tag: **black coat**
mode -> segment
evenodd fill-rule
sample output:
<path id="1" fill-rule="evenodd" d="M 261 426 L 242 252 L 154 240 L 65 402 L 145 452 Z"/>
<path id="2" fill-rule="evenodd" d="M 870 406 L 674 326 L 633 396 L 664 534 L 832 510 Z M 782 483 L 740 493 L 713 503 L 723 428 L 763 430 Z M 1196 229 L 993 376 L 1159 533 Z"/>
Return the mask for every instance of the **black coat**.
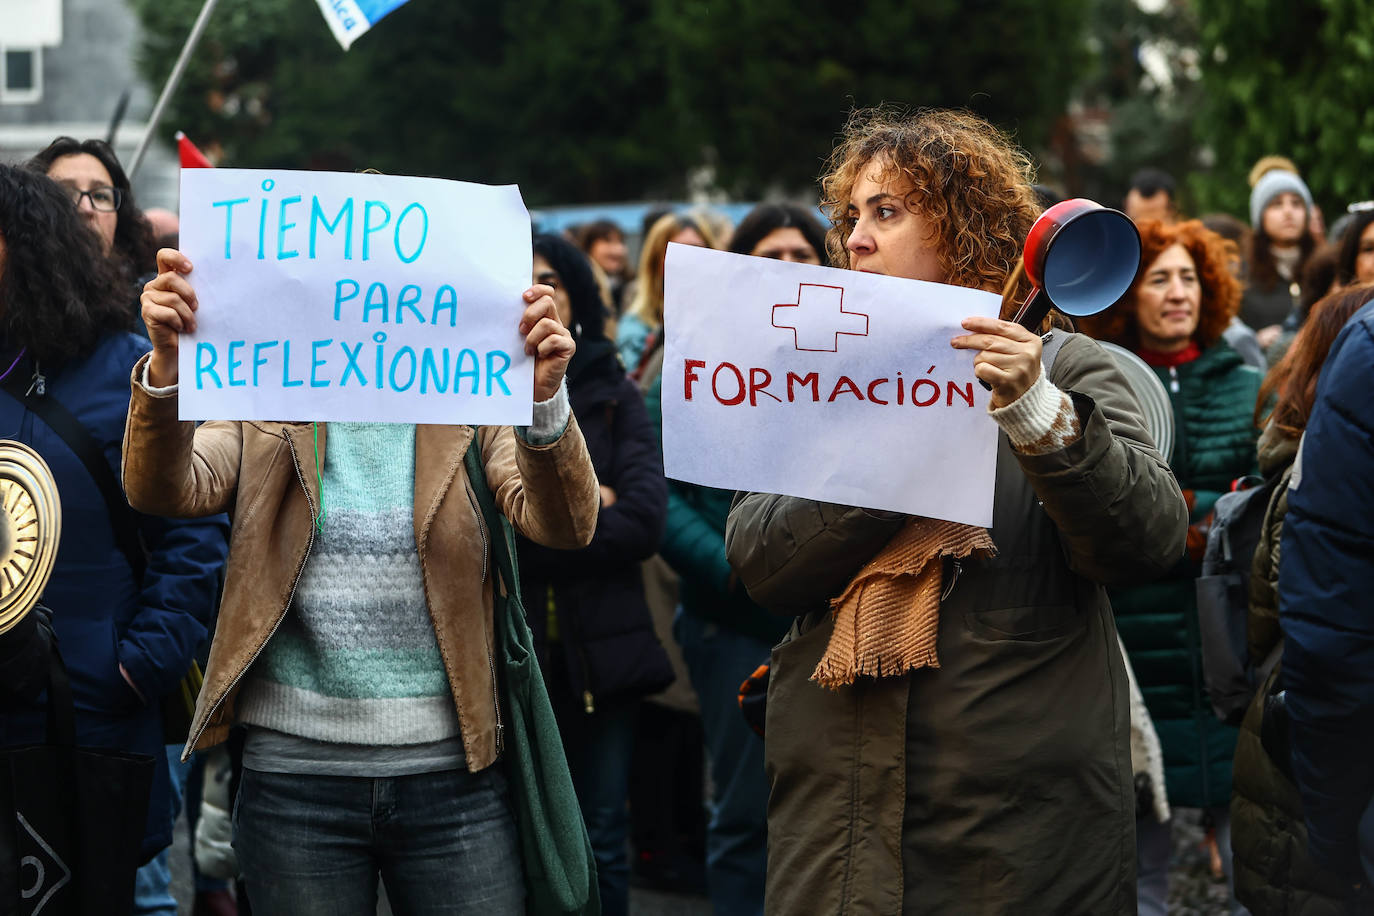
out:
<path id="1" fill-rule="evenodd" d="M 656 436 L 637 387 L 625 376 L 610 341 L 583 342 L 568 372 L 569 398 L 600 482 L 616 492 L 614 505 L 601 507 L 592 544 L 577 551 L 553 550 L 519 538 L 522 592 L 540 660 L 551 690 L 571 689 L 580 703 L 651 694 L 664 689 L 674 678 L 666 653 L 656 637 L 644 595 L 639 564 L 657 551 L 666 515 L 667 491 Z M 566 680 L 550 676 L 553 666 L 566 671 Z M 555 648 L 562 651 L 561 665 L 550 665 Z M 557 633 L 549 631 L 551 610 Z"/>

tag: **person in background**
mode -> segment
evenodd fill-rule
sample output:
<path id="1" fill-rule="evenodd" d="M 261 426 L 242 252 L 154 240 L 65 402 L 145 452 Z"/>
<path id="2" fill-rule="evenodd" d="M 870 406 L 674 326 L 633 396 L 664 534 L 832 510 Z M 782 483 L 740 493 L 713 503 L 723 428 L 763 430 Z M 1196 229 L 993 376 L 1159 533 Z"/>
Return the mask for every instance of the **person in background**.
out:
<path id="1" fill-rule="evenodd" d="M 120 474 L 120 447 L 126 422 L 128 374 L 148 343 L 132 333 L 125 280 L 103 250 L 103 240 L 71 204 L 70 190 L 31 169 L 0 164 L 0 414 L 0 429 L 39 452 L 52 470 L 61 499 L 62 539 L 43 601 L 51 609 L 53 630 L 69 673 L 75 705 L 78 744 L 145 754 L 156 759 L 141 860 L 146 861 L 172 844 L 173 792 L 164 748 L 162 699 L 177 689 L 208 629 L 225 554 L 228 522 L 222 513 L 189 522 L 110 506 L 75 444 L 59 434 L 27 400 L 30 396 L 74 417 L 108 467 L 112 489 Z M 44 734 L 43 706 L 33 705 L 0 718 L 0 745 L 38 743 Z M 136 531 L 125 531 L 124 518 Z"/>
<path id="2" fill-rule="evenodd" d="M 1308 853 L 1301 800 L 1292 775 L 1291 760 L 1282 759 L 1282 747 L 1264 736 L 1274 730 L 1275 721 L 1265 722 L 1265 708 L 1283 688 L 1282 663 L 1274 666 L 1249 707 L 1240 728 L 1234 764 L 1234 793 L 1231 805 L 1236 896 L 1254 916 L 1340 916 L 1347 913 L 1349 888 L 1333 873 L 1315 863 Z M 1260 470 L 1267 480 L 1277 480 L 1264 515 L 1250 579 L 1246 655 L 1258 664 L 1282 649 L 1279 607 L 1280 547 L 1294 462 L 1316 398 L 1317 382 L 1331 347 L 1351 316 L 1374 299 L 1374 286 L 1362 286 L 1329 295 L 1314 305 L 1284 358 L 1264 380 L 1255 410 L 1256 425 L 1263 429 L 1258 446 Z"/>
<path id="3" fill-rule="evenodd" d="M 28 161 L 28 166 L 47 175 L 67 191 L 87 225 L 94 229 L 101 241 L 104 254 L 112 260 L 132 295 L 135 315 L 137 297 L 143 285 L 156 271 L 156 246 L 152 227 L 135 202 L 131 183 L 112 148 L 102 140 L 79 141 L 66 136 L 58 138 Z"/>
<path id="4" fill-rule="evenodd" d="M 1246 270 L 1241 253 L 1249 249 L 1250 230 L 1244 222 L 1227 213 L 1213 213 L 1199 217 L 1204 227 L 1232 243 L 1235 247 L 1228 255 L 1228 267 L 1243 284 Z M 1245 362 L 1262 373 L 1267 371 L 1270 365 L 1253 330 L 1241 321 L 1238 315 L 1233 317 L 1223 333 L 1223 339 L 1240 354 Z"/>
<path id="5" fill-rule="evenodd" d="M 1336 282 L 1342 286 L 1360 283 L 1374 283 L 1374 209 L 1365 209 L 1354 213 L 1341 241 L 1337 264 Z"/>
<path id="6" fill-rule="evenodd" d="M 148 222 L 154 236 L 155 244 L 158 249 L 166 247 L 177 247 L 179 239 L 179 214 L 165 208 L 156 207 L 144 210 L 144 215 Z"/>
<path id="7" fill-rule="evenodd" d="M 799 263 L 820 264 L 824 262 L 824 231 L 815 216 L 802 207 L 786 203 L 764 203 L 753 208 L 734 230 L 729 250 L 738 253 Z"/>
<path id="8" fill-rule="evenodd" d="M 623 294 L 626 283 L 630 277 L 628 250 L 622 230 L 614 221 L 602 219 L 592 222 L 581 228 L 578 234 L 578 245 L 606 282 L 614 315 L 618 317 L 623 309 Z"/>
<path id="9" fill-rule="evenodd" d="M 715 247 L 715 241 L 708 228 L 688 216 L 670 213 L 660 218 L 649 231 L 642 243 L 634 297 L 619 321 L 616 342 L 619 355 L 624 366 L 635 377 L 643 359 L 652 355 L 661 344 L 664 294 L 664 264 L 668 244 L 672 242 L 703 247 Z"/>
<path id="10" fill-rule="evenodd" d="M 673 630 L 679 603 L 679 576 L 659 553 L 642 565 L 646 598 L 656 630 L 673 666 L 675 679 L 668 689 L 645 699 L 639 706 L 631 777 L 631 812 L 634 879 L 642 885 L 661 890 L 696 894 L 707 892 L 705 871 L 707 819 L 704 791 L 706 784 L 704 738 L 700 706 Z M 654 335 L 630 375 L 645 396 L 659 380 L 664 350 L 661 335 Z M 643 215 L 641 255 L 655 226 L 674 212 L 667 206 L 652 206 Z M 636 301 L 641 284 L 638 275 L 626 284 L 623 301 Z"/>
<path id="11" fill-rule="evenodd" d="M 1129 189 L 1124 199 L 1123 208 L 1127 216 L 1137 223 L 1147 220 L 1156 220 L 1167 224 L 1176 221 L 1178 217 L 1176 202 L 1176 182 L 1172 176 L 1158 168 L 1149 167 L 1138 170 L 1131 176 Z"/>
<path id="12" fill-rule="evenodd" d="M 102 140 L 78 141 L 69 137 L 59 137 L 30 160 L 29 167 L 47 174 L 71 194 L 83 219 L 100 237 L 106 253 L 133 294 L 135 309 L 139 290 L 155 271 L 156 229 L 135 203 L 132 187 L 112 148 Z M 138 872 L 134 916 L 175 916 L 176 903 L 170 892 L 169 851 L 164 850 Z M 190 765 L 180 762 L 180 742 L 165 747 L 170 775 L 173 818 L 179 817 Z M 135 331 L 143 331 L 141 321 L 133 324 Z M 164 210 L 174 221 L 176 216 Z"/>
<path id="13" fill-rule="evenodd" d="M 1331 225 L 1328 240 L 1331 244 L 1339 246 L 1344 240 L 1346 231 L 1361 213 L 1374 210 L 1374 200 L 1351 202 L 1344 211 Z"/>
<path id="14" fill-rule="evenodd" d="M 785 624 L 750 599 L 726 559 L 725 532 L 732 494 L 727 491 L 670 480 L 668 522 L 660 552 L 680 577 L 681 610 L 673 625 L 701 706 L 712 791 L 707 837 L 707 884 L 715 916 L 757 916 L 762 913 L 766 872 L 768 785 L 764 768 L 764 748 L 741 714 L 738 699 L 739 686 L 767 657 L 786 629 Z M 824 233 L 814 216 L 796 205 L 764 203 L 754 208 L 737 226 L 730 249 L 735 253 L 800 263 L 821 264 L 824 258 Z M 662 430 L 662 377 L 647 393 L 651 416 Z"/>
<path id="15" fill-rule="evenodd" d="M 1349 320 L 1328 353 L 1287 490 L 1288 509 L 1281 538 L 1278 589 L 1280 626 L 1283 634 L 1281 710 L 1285 711 L 1289 727 L 1277 729 L 1291 741 L 1291 752 L 1282 756 L 1291 763 L 1302 806 L 1308 850 L 1314 863 L 1336 875 L 1346 889 L 1349 913 L 1374 913 L 1374 726 L 1374 549 L 1374 415 L 1369 394 L 1374 388 L 1374 303 L 1366 304 Z"/>
<path id="16" fill-rule="evenodd" d="M 1176 439 L 1171 465 L 1189 507 L 1187 551 L 1174 557 L 1171 571 L 1147 584 L 1111 590 L 1111 602 L 1121 637 L 1163 748 L 1167 799 L 1171 806 L 1205 809 L 1216 827 L 1218 849 L 1229 876 L 1230 856 L 1228 836 L 1231 770 L 1237 731 L 1215 719 L 1203 688 L 1201 643 L 1198 632 L 1195 587 L 1213 503 L 1236 479 L 1253 472 L 1256 462 L 1253 412 L 1261 377 L 1221 338 L 1240 301 L 1240 284 L 1229 268 L 1230 244 L 1195 220 L 1171 225 L 1149 220 L 1139 226 L 1142 242 L 1141 267 L 1130 293 L 1110 309 L 1078 321 L 1084 333 L 1128 348 L 1152 366 L 1171 396 Z M 1138 902 L 1141 914 L 1166 913 L 1172 824 L 1144 816 L 1137 822 Z"/>
<path id="17" fill-rule="evenodd" d="M 688 210 L 685 215 L 700 227 L 704 229 L 712 240 L 710 247 L 728 250 L 731 246 L 734 227 L 733 223 L 729 216 L 720 210 L 704 206 L 697 206 Z"/>
<path id="18" fill-rule="evenodd" d="M 1265 353 L 1266 362 L 1265 373 L 1282 361 L 1315 304 L 1322 299 L 1339 288 L 1337 281 L 1339 250 L 1336 245 L 1324 244 L 1316 249 L 1305 265 L 1301 281 L 1300 296 L 1296 307 L 1285 320 L 1279 336 Z"/>
<path id="19" fill-rule="evenodd" d="M 629 911 L 626 802 L 638 699 L 665 688 L 674 678 L 670 663 L 655 634 L 645 599 L 639 564 L 657 550 L 667 508 L 667 493 L 657 441 L 640 393 L 619 364 L 613 344 L 603 334 L 603 310 L 589 261 L 573 244 L 550 234 L 534 236 L 533 283 L 551 287 L 561 322 L 570 329 L 577 348 L 566 375 L 570 400 L 600 484 L 601 504 L 592 541 L 583 550 L 563 551 L 542 547 L 523 537 L 518 538 L 522 590 L 537 651 L 556 713 L 574 784 L 595 853 L 602 911 L 608 916 L 623 916 Z"/>
<path id="20" fill-rule="evenodd" d="M 1248 274 L 1239 312 L 1241 320 L 1255 331 L 1261 348 L 1266 350 L 1279 336 L 1284 321 L 1294 309 L 1300 294 L 1300 282 L 1306 262 L 1318 245 L 1310 231 L 1313 205 L 1311 194 L 1292 162 L 1282 157 L 1270 156 L 1260 160 L 1251 171 L 1250 217 L 1252 230 L 1251 242 L 1246 258 Z"/>
<path id="21" fill-rule="evenodd" d="M 1127 679 L 1103 583 L 1135 582 L 1159 575 L 1183 552 L 1185 505 L 1168 467 L 1152 447 L 1133 395 L 1108 353 L 1082 335 L 1067 334 L 1050 366 L 1042 365 L 1042 337 L 1010 321 L 970 316 L 950 345 L 991 388 L 989 421 L 1000 426 L 996 475 L 979 483 L 995 491 L 991 530 L 780 495 L 740 493 L 731 508 L 725 534 L 727 559 L 755 602 L 796 622 L 772 653 L 764 750 L 769 784 L 767 913 L 1134 913 L 1132 834 L 1135 807 L 1129 744 Z M 1025 288 L 1009 281 L 1038 208 L 1030 187 L 1030 162 L 987 122 L 965 112 L 925 111 L 911 117 L 879 111 L 853 115 L 823 181 L 830 258 L 855 270 L 1003 293 L 1002 316 L 1014 314 Z M 865 650 L 866 675 L 849 647 Z M 896 447 L 876 440 L 854 448 Z"/>
<path id="22" fill-rule="evenodd" d="M 521 915 L 526 907 L 524 873 L 501 757 L 503 696 L 493 660 L 494 600 L 489 535 L 473 496 L 463 456 L 475 445 L 496 506 L 519 533 L 544 546 L 576 550 L 591 542 L 599 503 L 596 477 L 562 380 L 576 345 L 559 319 L 550 288 L 537 284 L 524 291 L 516 331 L 533 363 L 532 423 L 525 427 L 387 423 L 191 422 L 178 419 L 178 352 L 182 334 L 195 333 L 197 304 L 192 263 L 179 251 L 164 248 L 158 255 L 161 272 L 145 289 L 142 306 L 154 350 L 133 365 L 124 458 L 125 483 L 133 505 L 189 518 L 233 509 L 235 513 L 220 614 L 185 753 L 220 745 L 235 725 L 246 726 L 242 773 L 234 810 L 234 843 L 253 913 L 263 916 L 373 912 L 381 881 L 397 913 L 465 912 Z"/>

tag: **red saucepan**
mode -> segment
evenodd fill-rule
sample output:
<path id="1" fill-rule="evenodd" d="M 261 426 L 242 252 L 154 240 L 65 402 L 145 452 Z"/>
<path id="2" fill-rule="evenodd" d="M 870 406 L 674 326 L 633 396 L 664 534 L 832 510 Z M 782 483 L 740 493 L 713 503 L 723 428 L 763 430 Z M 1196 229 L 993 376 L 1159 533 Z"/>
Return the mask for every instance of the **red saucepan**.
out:
<path id="1" fill-rule="evenodd" d="M 1086 199 L 1076 198 L 1060 202 L 1046 210 L 1031 227 L 1024 248 L 1024 268 L 1033 288 L 1013 321 L 1035 331 L 1051 307 L 1073 317 L 1089 316 L 1110 307 L 1129 291 L 1139 267 L 1142 249 L 1139 235 L 1133 222 L 1123 213 Z"/>

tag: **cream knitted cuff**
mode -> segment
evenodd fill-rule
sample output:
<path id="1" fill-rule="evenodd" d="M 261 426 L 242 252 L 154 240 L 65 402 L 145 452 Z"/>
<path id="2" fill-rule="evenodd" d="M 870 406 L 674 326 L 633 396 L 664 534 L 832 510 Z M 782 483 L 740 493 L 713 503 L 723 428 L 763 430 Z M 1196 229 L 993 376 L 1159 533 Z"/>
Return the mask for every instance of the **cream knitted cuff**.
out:
<path id="1" fill-rule="evenodd" d="M 154 387 L 149 382 L 149 365 L 150 361 L 144 363 L 142 375 L 140 382 L 143 388 L 150 394 L 155 397 L 167 397 L 177 394 L 179 390 L 179 383 L 164 387 Z"/>
<path id="2" fill-rule="evenodd" d="M 1081 431 L 1077 413 L 1069 396 L 1051 383 L 1042 367 L 1039 379 L 1011 405 L 998 409 L 989 408 L 989 413 L 1007 434 L 1014 448 L 1023 454 L 1038 455 L 1059 451 L 1079 438 Z"/>
<path id="3" fill-rule="evenodd" d="M 554 396 L 543 402 L 536 401 L 533 405 L 532 423 L 529 427 L 516 426 L 515 431 L 529 444 L 539 446 L 552 444 L 561 437 L 567 426 L 571 411 L 565 378 Z"/>

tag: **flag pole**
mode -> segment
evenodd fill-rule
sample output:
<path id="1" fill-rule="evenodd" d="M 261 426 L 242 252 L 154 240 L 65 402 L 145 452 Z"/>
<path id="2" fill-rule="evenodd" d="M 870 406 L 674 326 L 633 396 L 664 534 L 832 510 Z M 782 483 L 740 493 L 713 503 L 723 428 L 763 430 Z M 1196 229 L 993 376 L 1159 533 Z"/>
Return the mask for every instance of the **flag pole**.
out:
<path id="1" fill-rule="evenodd" d="M 148 120 L 147 129 L 129 164 L 127 171 L 130 181 L 134 177 L 155 134 L 167 104 L 180 82 L 189 63 L 190 58 L 203 33 L 218 0 L 205 0 L 198 16 Z"/>

